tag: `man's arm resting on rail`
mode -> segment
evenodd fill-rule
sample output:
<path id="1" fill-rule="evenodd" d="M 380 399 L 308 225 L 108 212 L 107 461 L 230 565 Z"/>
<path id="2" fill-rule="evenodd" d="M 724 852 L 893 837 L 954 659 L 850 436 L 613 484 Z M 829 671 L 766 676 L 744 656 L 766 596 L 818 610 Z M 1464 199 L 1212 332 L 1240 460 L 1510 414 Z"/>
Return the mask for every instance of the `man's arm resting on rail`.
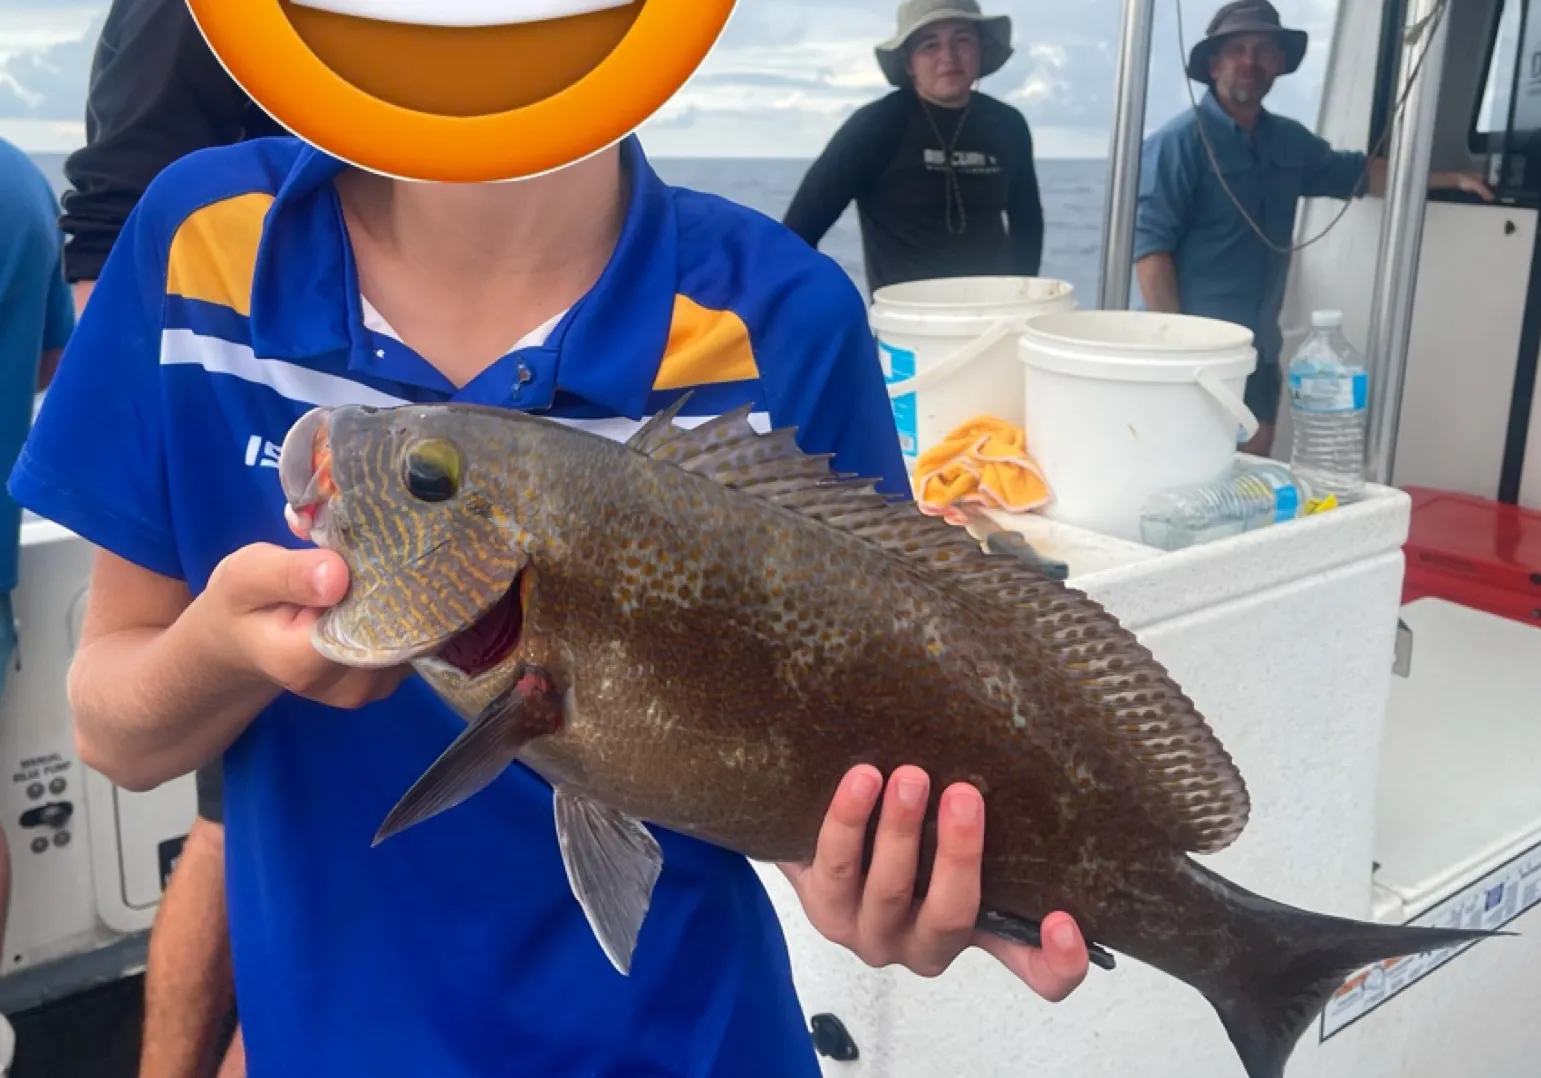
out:
<path id="1" fill-rule="evenodd" d="M 1493 193 L 1477 173 L 1445 170 L 1436 170 L 1429 173 L 1429 190 L 1459 190 L 1474 194 L 1490 203 L 1494 198 Z M 1388 163 L 1386 158 L 1374 158 L 1369 161 L 1369 172 L 1368 191 L 1374 197 L 1384 197 L 1387 191 Z"/>
<path id="2" fill-rule="evenodd" d="M 75 715 L 77 748 L 83 762 L 129 790 L 146 791 L 218 758 L 263 708 L 285 690 L 337 707 L 357 708 L 389 694 L 408 670 L 377 671 L 345 668 L 323 659 L 310 643 L 310 629 L 324 608 L 340 600 L 347 587 L 346 567 L 334 553 L 315 549 L 298 551 L 259 543 L 236 551 L 217 567 L 203 593 L 193 599 L 186 585 L 101 550 L 97 555 L 81 639 L 69 674 L 69 700 Z"/>

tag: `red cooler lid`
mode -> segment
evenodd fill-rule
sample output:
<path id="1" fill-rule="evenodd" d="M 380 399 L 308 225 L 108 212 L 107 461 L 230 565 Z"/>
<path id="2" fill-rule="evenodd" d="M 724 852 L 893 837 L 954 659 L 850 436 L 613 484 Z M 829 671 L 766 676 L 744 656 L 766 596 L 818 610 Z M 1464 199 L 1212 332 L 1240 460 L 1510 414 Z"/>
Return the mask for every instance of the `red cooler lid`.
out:
<path id="1" fill-rule="evenodd" d="M 1409 538 L 1405 550 L 1409 572 L 1427 580 L 1431 577 L 1450 577 L 1541 599 L 1541 513 L 1465 494 L 1415 487 L 1404 488 L 1413 501 Z"/>

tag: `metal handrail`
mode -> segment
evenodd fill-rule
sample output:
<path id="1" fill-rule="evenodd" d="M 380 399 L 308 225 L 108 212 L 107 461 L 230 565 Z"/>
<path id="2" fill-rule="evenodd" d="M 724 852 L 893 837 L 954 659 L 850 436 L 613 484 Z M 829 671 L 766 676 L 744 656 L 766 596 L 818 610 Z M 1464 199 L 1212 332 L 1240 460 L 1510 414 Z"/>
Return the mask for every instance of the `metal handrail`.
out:
<path id="1" fill-rule="evenodd" d="M 1140 161 L 1144 129 L 1155 0 L 1124 0 L 1123 19 L 1115 91 L 1115 112 L 1110 139 L 1109 170 L 1104 227 L 1099 303 L 1101 309 L 1124 309 L 1128 308 L 1133 256 L 1133 236 L 1137 207 Z"/>
<path id="2" fill-rule="evenodd" d="M 1448 7 L 1430 29 L 1428 20 L 1446 0 L 1413 0 L 1409 26 L 1422 26 L 1434 35 L 1416 82 L 1410 87 L 1402 114 L 1396 120 L 1387 173 L 1387 192 L 1379 246 L 1380 252 L 1366 348 L 1369 370 L 1367 477 L 1378 484 L 1390 484 L 1394 467 L 1424 224 L 1435 117 L 1447 43 Z M 1404 89 L 1411 71 L 1405 62 L 1400 80 Z"/>

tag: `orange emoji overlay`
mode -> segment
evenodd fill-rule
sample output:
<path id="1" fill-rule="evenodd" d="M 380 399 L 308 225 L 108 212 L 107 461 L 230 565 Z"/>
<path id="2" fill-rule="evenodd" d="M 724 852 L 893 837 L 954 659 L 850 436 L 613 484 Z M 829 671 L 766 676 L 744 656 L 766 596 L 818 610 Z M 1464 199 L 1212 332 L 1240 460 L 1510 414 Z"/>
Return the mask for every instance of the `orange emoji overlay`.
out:
<path id="1" fill-rule="evenodd" d="M 213 52 L 242 89 L 277 121 L 313 146 L 358 167 L 398 178 L 445 182 L 485 182 L 529 177 L 574 163 L 623 139 L 662 107 L 699 67 L 725 27 L 735 0 L 188 0 L 190 11 Z"/>

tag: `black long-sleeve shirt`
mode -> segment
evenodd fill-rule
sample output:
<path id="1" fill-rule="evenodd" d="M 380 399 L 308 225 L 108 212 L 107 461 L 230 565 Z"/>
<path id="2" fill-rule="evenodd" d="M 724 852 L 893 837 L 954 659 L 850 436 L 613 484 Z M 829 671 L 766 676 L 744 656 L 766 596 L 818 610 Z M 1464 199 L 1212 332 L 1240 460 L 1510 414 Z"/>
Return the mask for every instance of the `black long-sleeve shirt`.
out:
<path id="1" fill-rule="evenodd" d="M 784 224 L 815 248 L 853 199 L 857 201 L 868 289 L 911 280 L 970 275 L 1038 275 L 1043 250 L 1044 220 L 1029 128 L 1020 111 L 976 91 L 966 112 L 922 102 L 912 89 L 901 89 L 858 109 L 841 127 L 808 172 L 784 216 Z M 945 150 L 957 134 L 952 161 L 964 210 L 962 234 L 949 232 Z M 953 206 L 953 228 L 961 222 Z"/>
<path id="2" fill-rule="evenodd" d="M 286 132 L 249 99 L 225 71 L 202 38 L 184 0 L 113 0 L 93 57 L 86 114 L 87 144 L 67 158 L 63 171 L 71 189 L 61 199 L 65 273 L 68 281 L 95 280 L 127 217 L 154 176 L 178 158 L 197 149 Z"/>

